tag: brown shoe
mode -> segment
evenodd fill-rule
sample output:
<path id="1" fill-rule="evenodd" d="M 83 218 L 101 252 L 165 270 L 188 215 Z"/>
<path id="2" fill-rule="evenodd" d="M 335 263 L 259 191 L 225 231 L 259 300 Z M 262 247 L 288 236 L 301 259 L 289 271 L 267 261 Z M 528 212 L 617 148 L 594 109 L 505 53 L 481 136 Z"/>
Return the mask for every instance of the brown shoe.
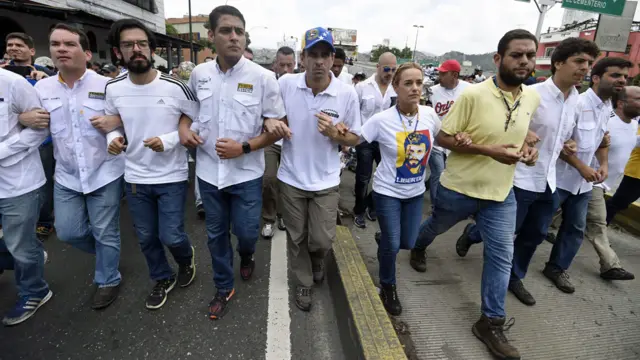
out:
<path id="1" fill-rule="evenodd" d="M 505 326 L 505 318 L 489 318 L 484 315 L 482 315 L 479 321 L 474 324 L 472 328 L 474 335 L 484 343 L 494 355 L 500 359 L 511 360 L 517 360 L 521 359 L 520 355 L 517 349 L 510 344 L 504 334 L 516 321 L 512 318 Z"/>

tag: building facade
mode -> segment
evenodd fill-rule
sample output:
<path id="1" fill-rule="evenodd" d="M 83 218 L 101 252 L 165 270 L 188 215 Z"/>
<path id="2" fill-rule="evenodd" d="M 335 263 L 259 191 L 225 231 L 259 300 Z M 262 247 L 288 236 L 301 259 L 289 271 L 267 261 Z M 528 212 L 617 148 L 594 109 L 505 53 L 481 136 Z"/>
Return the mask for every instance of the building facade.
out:
<path id="1" fill-rule="evenodd" d="M 208 38 L 208 30 L 205 26 L 208 22 L 208 15 L 200 14 L 192 17 L 191 27 L 192 27 L 194 41 Z M 172 25 L 178 32 L 181 39 L 188 41 L 189 39 L 189 18 L 187 14 L 181 18 L 167 18 L 166 23 Z M 203 48 L 198 54 L 197 59 L 197 63 L 204 62 L 205 58 L 210 57 L 215 57 L 215 52 L 208 48 Z M 182 58 L 186 61 L 191 61 L 190 49 L 182 49 Z"/>

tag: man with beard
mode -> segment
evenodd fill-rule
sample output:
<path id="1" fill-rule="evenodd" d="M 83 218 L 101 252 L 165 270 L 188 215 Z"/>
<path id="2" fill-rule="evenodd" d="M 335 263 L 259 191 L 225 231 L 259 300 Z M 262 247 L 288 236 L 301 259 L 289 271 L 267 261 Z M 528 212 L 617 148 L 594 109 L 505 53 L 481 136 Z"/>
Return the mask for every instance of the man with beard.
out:
<path id="1" fill-rule="evenodd" d="M 194 249 L 191 245 L 184 229 L 184 210 L 188 184 L 188 168 L 186 150 L 179 144 L 178 124 L 182 114 L 194 119 L 198 110 L 197 98 L 186 85 L 152 68 L 152 58 L 156 44 L 153 34 L 138 20 L 124 19 L 113 23 L 109 37 L 110 43 L 120 62 L 127 65 L 128 73 L 108 82 L 105 89 L 106 97 L 105 111 L 107 115 L 120 115 L 124 129 L 124 135 L 119 128 L 108 134 L 109 153 L 118 154 L 126 147 L 125 178 L 127 200 L 138 239 L 149 268 L 151 279 L 157 283 L 146 300 L 146 309 L 159 309 L 165 304 L 168 294 L 178 282 L 179 287 L 186 287 L 193 282 L 195 275 Z M 177 275 L 167 261 L 163 245 L 168 247 L 179 267 Z M 125 133 L 128 140 L 126 146 L 124 138 Z"/>
<path id="2" fill-rule="evenodd" d="M 599 55 L 599 49 L 595 43 L 589 40 L 578 38 L 570 38 L 561 42 L 552 54 L 552 78 L 543 83 L 531 86 L 541 96 L 541 103 L 535 113 L 530 125 L 528 141 L 530 146 L 537 146 L 540 157 L 533 168 L 522 164 L 517 164 L 514 181 L 514 191 L 517 203 L 516 237 L 513 262 L 509 290 L 523 303 L 530 306 L 535 304 L 535 300 L 525 288 L 522 282 L 526 274 L 534 250 L 544 239 L 558 203 L 558 193 L 556 189 L 556 163 L 567 142 L 568 151 L 575 153 L 575 143 L 570 139 L 575 128 L 579 94 L 573 85 L 587 74 L 594 60 Z M 459 256 L 465 256 L 471 245 L 482 241 L 477 230 L 469 224 L 455 246 Z"/>
<path id="3" fill-rule="evenodd" d="M 263 131 L 265 119 L 274 119 L 279 123 L 285 116 L 279 85 L 272 72 L 251 61 L 242 55 L 246 45 L 245 24 L 244 16 L 235 7 L 223 5 L 215 8 L 209 15 L 210 24 L 209 37 L 214 44 L 218 54 L 216 61 L 199 65 L 192 73 L 189 86 L 200 100 L 201 106 L 196 122 L 192 123 L 186 119 L 181 122 L 181 142 L 190 147 L 198 146 L 196 174 L 205 211 L 208 245 L 212 260 L 213 278 L 217 292 L 209 304 L 209 318 L 217 320 L 226 314 L 229 302 L 235 294 L 234 257 L 230 227 L 237 238 L 241 278 L 246 281 L 250 280 L 255 268 L 254 254 L 260 233 L 260 215 L 262 207 L 262 180 L 265 169 L 265 156 L 262 149 L 276 142 L 280 137 Z"/>
<path id="4" fill-rule="evenodd" d="M 263 187 L 263 199 L 262 218 L 264 223 L 261 234 L 266 239 L 271 239 L 274 234 L 274 224 L 283 232 L 286 228 L 279 207 L 279 196 L 277 174 L 281 158 L 282 140 L 280 140 L 265 149 L 265 167 Z M 277 79 L 287 74 L 292 74 L 295 66 L 295 55 L 293 49 L 285 46 L 278 49 L 273 67 L 274 72 Z"/>
<path id="5" fill-rule="evenodd" d="M 387 52 L 380 55 L 375 74 L 365 81 L 355 87 L 359 99 L 361 116 L 361 122 L 363 126 L 369 118 L 395 105 L 397 95 L 390 85 L 397 68 L 397 60 L 394 54 Z M 378 165 L 381 158 L 378 142 L 369 143 L 365 141 L 356 146 L 356 154 L 357 158 L 356 169 L 354 219 L 355 227 L 366 228 L 365 214 L 370 221 L 376 221 L 377 217 L 372 195 L 369 191 L 369 183 L 371 179 L 374 159 Z"/>
<path id="6" fill-rule="evenodd" d="M 536 91 L 521 85 L 534 69 L 537 45 L 537 38 L 526 30 L 513 30 L 506 33 L 498 43 L 498 50 L 494 57 L 494 62 L 499 69 L 497 75 L 480 84 L 470 87 L 462 93 L 443 122 L 437 141 L 441 146 L 452 151 L 438 187 L 433 214 L 422 224 L 415 248 L 412 250 L 410 264 L 418 272 L 426 271 L 426 248 L 438 236 L 472 215 L 476 217 L 478 231 L 485 242 L 484 261 L 481 288 L 481 318 L 473 326 L 473 334 L 486 344 L 493 354 L 501 358 L 520 359 L 518 349 L 509 344 L 503 333 L 505 322 L 505 301 L 513 252 L 513 236 L 515 229 L 517 205 L 512 188 L 515 169 L 518 162 L 533 165 L 537 158 L 537 150 L 528 146 L 525 141 L 531 118 L 539 104 L 540 98 Z M 474 144 L 462 147 L 456 143 L 455 134 L 467 132 Z"/>
<path id="7" fill-rule="evenodd" d="M 353 146 L 359 142 L 361 119 L 357 93 L 352 85 L 343 83 L 331 72 L 335 50 L 331 33 L 324 28 L 318 27 L 305 32 L 301 62 L 305 64 L 307 71 L 301 74 L 283 76 L 279 81 L 286 110 L 288 124 L 291 131 L 275 132 L 280 136 L 285 137 L 282 150 L 282 162 L 278 172 L 284 222 L 287 226 L 287 242 L 289 265 L 296 284 L 295 304 L 301 311 L 310 311 L 312 304 L 312 285 L 324 282 L 324 259 L 331 247 L 336 235 L 336 224 L 339 196 L 338 190 L 341 166 L 338 145 Z M 274 132 L 274 127 L 284 123 L 272 120 L 266 123 L 268 132 Z"/>
<path id="8" fill-rule="evenodd" d="M 92 304 L 93 309 L 105 308 L 115 301 L 120 287 L 121 275 L 118 270 L 120 255 L 120 200 L 122 192 L 122 176 L 124 172 L 124 156 L 109 156 L 106 151 L 107 141 L 104 134 L 92 126 L 91 118 L 104 115 L 105 101 L 104 89 L 109 79 L 87 69 L 85 65 L 91 58 L 88 37 L 84 32 L 64 24 L 53 26 L 49 39 L 51 55 L 56 66 L 59 70 L 58 76 L 41 80 L 36 85 L 42 104 L 50 118 L 50 123 L 39 119 L 40 109 L 21 116 L 21 122 L 26 126 L 37 128 L 48 125 L 51 131 L 56 159 L 54 193 L 55 226 L 58 238 L 81 250 L 96 256 L 95 276 L 94 281 L 97 287 Z"/>
<path id="9" fill-rule="evenodd" d="M 610 190 L 617 185 L 623 175 L 626 164 L 630 157 L 631 153 L 637 146 L 638 117 L 640 116 L 640 87 L 634 86 L 628 86 L 622 91 L 614 94 L 612 98 L 613 111 L 610 116 L 607 129 L 612 139 L 608 154 L 608 177 L 604 182 L 594 185 L 591 198 L 589 202 L 586 220 L 586 229 L 585 236 L 594 247 L 600 259 L 600 277 L 606 280 L 633 280 L 636 276 L 622 268 L 618 256 L 611 247 L 607 234 L 607 211 L 605 199 L 605 192 Z"/>

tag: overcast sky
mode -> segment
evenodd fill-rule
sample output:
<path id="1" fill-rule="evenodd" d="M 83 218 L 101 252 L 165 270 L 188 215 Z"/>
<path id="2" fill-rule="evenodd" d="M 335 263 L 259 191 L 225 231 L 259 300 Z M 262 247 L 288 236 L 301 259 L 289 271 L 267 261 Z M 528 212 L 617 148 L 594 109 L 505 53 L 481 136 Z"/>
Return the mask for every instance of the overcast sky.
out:
<path id="1" fill-rule="evenodd" d="M 439 55 L 451 50 L 461 51 L 469 54 L 495 51 L 499 39 L 506 31 L 516 28 L 524 28 L 534 33 L 539 14 L 534 2 L 528 3 L 515 0 L 347 0 L 329 1 L 307 0 L 229 0 L 228 4 L 237 7 L 245 17 L 247 30 L 251 30 L 252 48 L 275 48 L 284 35 L 300 38 L 305 30 L 318 26 L 353 29 L 358 31 L 359 52 L 369 52 L 372 45 L 381 43 L 384 38 L 390 39 L 392 46 L 403 47 L 407 43 L 413 49 L 416 33 L 413 24 L 424 25 L 424 29 L 420 29 L 417 46 L 418 50 L 430 52 Z M 179 17 L 188 14 L 188 0 L 165 0 L 165 17 Z M 192 0 L 192 14 L 209 14 L 214 7 L 225 3 L 219 0 Z M 557 4 L 547 15 L 543 28 L 560 25 L 563 11 Z"/>

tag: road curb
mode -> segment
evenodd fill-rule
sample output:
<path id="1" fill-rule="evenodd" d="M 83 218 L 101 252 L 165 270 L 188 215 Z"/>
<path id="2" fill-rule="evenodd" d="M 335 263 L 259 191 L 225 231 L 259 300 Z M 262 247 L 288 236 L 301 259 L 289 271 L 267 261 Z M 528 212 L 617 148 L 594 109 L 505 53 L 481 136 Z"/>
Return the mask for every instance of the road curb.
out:
<path id="1" fill-rule="evenodd" d="M 332 291 L 338 313 L 346 313 L 348 320 L 348 326 L 343 326 L 342 330 L 348 333 L 354 351 L 358 358 L 369 360 L 377 359 L 394 360 L 407 359 L 403 348 L 386 311 L 379 297 L 378 291 L 373 282 L 351 233 L 347 227 L 337 226 L 337 234 L 333 247 L 333 260 L 329 265 L 329 273 L 333 279 L 329 279 L 331 287 L 335 287 L 337 291 Z"/>
<path id="2" fill-rule="evenodd" d="M 633 203 L 630 206 L 630 207 L 620 212 L 614 217 L 613 222 L 617 225 L 623 228 L 633 234 L 640 236 L 640 205 Z M 605 194 L 605 199 L 608 200 L 612 197 L 612 194 Z"/>

